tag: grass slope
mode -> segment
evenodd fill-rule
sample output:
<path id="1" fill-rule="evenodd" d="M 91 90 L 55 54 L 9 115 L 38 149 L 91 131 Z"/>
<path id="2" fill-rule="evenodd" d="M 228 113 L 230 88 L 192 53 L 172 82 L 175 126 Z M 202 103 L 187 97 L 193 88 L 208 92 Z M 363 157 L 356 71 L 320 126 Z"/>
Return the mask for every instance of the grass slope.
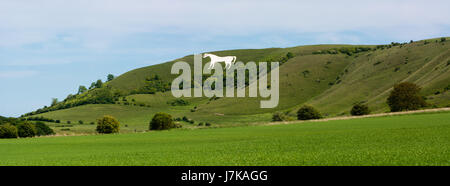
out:
<path id="1" fill-rule="evenodd" d="M 196 130 L 180 130 L 130 134 L 32 138 L 24 139 L 0 140 L 0 160 L 0 165 L 242 165 L 395 165 L 450 165 L 450 112 L 433 113 L 356 119 L 321 122 L 306 122 L 297 124 L 266 126 L 242 127 Z"/>
<path id="2" fill-rule="evenodd" d="M 316 107 L 327 117 L 349 115 L 349 111 L 354 102 L 367 102 L 373 113 L 382 113 L 388 111 L 386 99 L 393 85 L 398 82 L 407 81 L 416 83 L 423 87 L 422 94 L 432 106 L 441 107 L 450 107 L 450 92 L 445 88 L 450 86 L 450 43 L 448 38 L 446 42 L 441 42 L 437 39 L 424 40 L 399 46 L 354 54 L 350 56 L 345 54 L 314 54 L 312 53 L 336 48 L 357 47 L 352 45 L 317 45 L 286 48 L 252 49 L 211 52 L 220 56 L 229 55 L 235 55 L 239 61 L 270 61 L 285 56 L 287 52 L 291 52 L 296 56 L 280 66 L 280 99 L 279 106 L 273 109 L 260 109 L 260 98 L 221 98 L 213 101 L 206 98 L 184 98 L 192 104 L 185 106 L 171 106 L 166 103 L 174 99 L 170 92 L 153 94 L 127 96 L 128 100 L 135 99 L 137 105 L 143 103 L 151 107 L 137 107 L 121 105 L 111 106 L 107 108 L 103 105 L 92 105 L 73 108 L 42 114 L 43 116 L 62 120 L 80 120 L 93 121 L 102 114 L 110 114 L 139 129 L 145 129 L 151 117 L 155 112 L 162 111 L 167 112 L 177 117 L 186 116 L 200 122 L 211 122 L 218 125 L 232 125 L 263 121 L 269 121 L 273 112 L 281 110 L 294 112 L 304 104 L 310 104 Z M 193 66 L 193 56 L 191 55 L 170 62 L 138 69 L 126 73 L 107 83 L 107 85 L 127 93 L 143 86 L 146 77 L 156 74 L 168 82 L 177 76 L 169 74 L 172 64 L 176 61 L 185 61 Z M 190 112 L 193 107 L 197 107 L 197 112 Z M 133 118 L 121 113 L 132 113 Z"/>

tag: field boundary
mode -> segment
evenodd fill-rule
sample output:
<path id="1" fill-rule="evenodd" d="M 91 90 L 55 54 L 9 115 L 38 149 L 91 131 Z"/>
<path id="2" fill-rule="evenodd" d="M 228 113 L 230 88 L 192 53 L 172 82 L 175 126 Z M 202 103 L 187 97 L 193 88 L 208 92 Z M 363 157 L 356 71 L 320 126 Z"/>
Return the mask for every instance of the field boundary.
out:
<path id="1" fill-rule="evenodd" d="M 435 112 L 450 111 L 450 108 L 446 107 L 448 108 L 442 108 L 428 109 L 420 110 L 408 111 L 396 112 L 384 113 L 372 114 L 360 116 L 344 116 L 328 118 L 311 120 L 302 120 L 288 121 L 272 122 L 264 124 L 259 124 L 261 125 L 275 125 L 290 124 L 294 124 L 306 122 L 321 122 L 339 120 L 345 120 L 363 118 L 381 117 L 388 116 L 405 115 L 419 113 L 430 113 Z M 258 125 L 258 124 L 255 124 L 255 126 Z"/>

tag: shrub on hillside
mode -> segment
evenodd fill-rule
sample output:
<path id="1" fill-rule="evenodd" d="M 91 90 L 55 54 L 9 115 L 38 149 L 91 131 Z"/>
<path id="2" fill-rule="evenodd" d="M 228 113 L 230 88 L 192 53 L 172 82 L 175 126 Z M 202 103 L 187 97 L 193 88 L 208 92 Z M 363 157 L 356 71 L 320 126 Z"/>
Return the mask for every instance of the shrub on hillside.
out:
<path id="1" fill-rule="evenodd" d="M 97 120 L 97 124 L 96 131 L 99 133 L 107 134 L 114 133 L 118 133 L 120 129 L 120 124 L 118 120 L 111 116 L 106 115 L 101 118 Z"/>
<path id="2" fill-rule="evenodd" d="M 28 137 L 32 137 L 36 136 L 37 131 L 35 125 L 31 123 L 26 122 L 22 124 L 19 124 L 17 127 L 18 132 L 18 136 L 23 138 Z"/>
<path id="3" fill-rule="evenodd" d="M 168 103 L 167 104 L 174 106 L 185 106 L 190 104 L 189 102 L 183 99 L 179 98 L 176 99 L 171 101 L 166 102 Z"/>
<path id="4" fill-rule="evenodd" d="M 278 112 L 275 112 L 272 116 L 272 121 L 287 121 L 288 119 L 288 117 L 285 113 L 277 111 Z"/>
<path id="5" fill-rule="evenodd" d="M 0 138 L 17 138 L 18 136 L 18 132 L 16 127 L 10 124 L 2 124 L 4 125 L 0 125 Z"/>
<path id="6" fill-rule="evenodd" d="M 405 82 L 402 83 L 394 85 L 394 88 L 387 99 L 387 103 L 389 106 L 391 111 L 394 112 L 408 110 L 416 110 L 420 108 L 424 107 L 427 105 L 424 99 L 419 94 L 421 88 L 417 85 L 413 83 Z"/>
<path id="7" fill-rule="evenodd" d="M 351 115 L 355 116 L 366 115 L 370 113 L 369 107 L 367 105 L 359 103 L 355 103 L 357 104 L 354 104 L 350 112 L 351 114 Z"/>
<path id="8" fill-rule="evenodd" d="M 35 125 L 36 131 L 36 135 L 39 136 L 54 135 L 55 133 L 51 128 L 44 123 L 42 122 L 36 122 Z"/>
<path id="9" fill-rule="evenodd" d="M 150 123 L 149 129 L 152 130 L 161 130 L 170 129 L 175 127 L 174 123 L 172 119 L 172 116 L 166 113 L 164 113 L 160 112 L 155 114 Z"/>
<path id="10" fill-rule="evenodd" d="M 319 119 L 323 117 L 322 116 L 319 111 L 314 108 L 314 107 L 307 105 L 304 106 L 298 110 L 297 114 L 297 118 L 300 120 L 301 120 Z"/>

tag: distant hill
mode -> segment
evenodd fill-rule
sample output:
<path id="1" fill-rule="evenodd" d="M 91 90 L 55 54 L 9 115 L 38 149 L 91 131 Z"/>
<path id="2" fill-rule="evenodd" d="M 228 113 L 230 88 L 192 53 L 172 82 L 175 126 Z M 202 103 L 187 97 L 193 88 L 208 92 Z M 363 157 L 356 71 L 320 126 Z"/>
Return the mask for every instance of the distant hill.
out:
<path id="1" fill-rule="evenodd" d="M 157 91 L 153 94 L 141 94 L 142 90 L 149 84 L 149 78 L 158 75 L 157 83 L 163 85 L 171 82 L 178 75 L 171 75 L 170 70 L 173 63 L 177 61 L 184 61 L 193 66 L 193 55 L 160 64 L 141 68 L 130 71 L 104 84 L 104 88 L 90 90 L 84 94 L 72 96 L 65 101 L 52 107 L 41 109 L 43 116 L 64 121 L 70 120 L 75 121 L 81 120 L 92 121 L 104 114 L 109 114 L 118 118 L 121 122 L 129 124 L 132 129 L 146 129 L 151 116 L 156 112 L 162 111 L 170 113 L 176 117 L 188 116 L 198 122 L 210 122 L 220 125 L 237 125 L 254 122 L 270 121 L 271 114 L 276 111 L 294 112 L 301 106 L 305 104 L 312 105 L 321 111 L 327 117 L 343 115 L 348 115 L 352 105 L 357 102 L 363 102 L 368 104 L 373 113 L 381 113 L 389 110 L 386 103 L 386 99 L 393 85 L 397 83 L 406 81 L 416 83 L 423 88 L 421 93 L 427 100 L 431 107 L 450 107 L 450 45 L 449 38 L 444 39 L 438 38 L 406 43 L 393 43 L 385 45 L 316 45 L 285 48 L 251 49 L 209 52 L 220 56 L 229 55 L 237 56 L 238 61 L 280 61 L 284 62 L 280 67 L 280 101 L 278 107 L 271 109 L 259 109 L 259 98 L 222 98 L 218 99 L 200 98 L 182 98 L 190 104 L 183 106 L 173 106 L 167 103 L 176 100 L 169 92 Z M 89 104 L 98 95 L 108 95 L 112 99 L 95 100 L 93 104 Z M 293 54 L 293 58 L 286 59 L 287 52 Z M 102 92 L 105 88 L 110 92 Z M 88 100 L 83 103 L 79 100 Z"/>

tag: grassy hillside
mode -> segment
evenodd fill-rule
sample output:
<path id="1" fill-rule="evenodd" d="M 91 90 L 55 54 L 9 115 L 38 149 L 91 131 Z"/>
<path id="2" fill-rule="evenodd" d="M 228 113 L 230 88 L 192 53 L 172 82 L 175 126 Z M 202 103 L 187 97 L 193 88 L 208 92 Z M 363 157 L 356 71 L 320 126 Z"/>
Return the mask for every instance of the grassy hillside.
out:
<path id="1" fill-rule="evenodd" d="M 320 122 L 305 122 L 297 124 L 265 126 L 240 127 L 198 130 L 184 130 L 164 131 L 133 134 L 101 135 L 58 137 L 52 137 L 4 140 L 0 140 L 0 160 L 0 165 L 146 165 L 242 165 L 389 165 L 450 165 L 450 112 L 426 113 L 407 115 Z"/>
<path id="2" fill-rule="evenodd" d="M 193 56 L 188 56 L 169 62 L 129 71 L 104 85 L 117 93 L 124 95 L 114 101 L 114 105 L 104 105 L 100 104 L 86 105 L 41 114 L 43 116 L 64 121 L 70 120 L 74 122 L 79 120 L 92 121 L 104 114 L 109 114 L 118 118 L 121 122 L 131 126 L 128 130 L 145 130 L 153 114 L 160 111 L 167 112 L 177 117 L 187 116 L 198 122 L 211 122 L 217 125 L 244 125 L 252 122 L 269 121 L 273 112 L 278 111 L 289 111 L 294 112 L 305 103 L 315 106 L 327 117 L 343 115 L 348 115 L 352 105 L 357 102 L 367 102 L 373 113 L 380 113 L 388 111 L 386 99 L 394 84 L 405 81 L 413 82 L 423 87 L 421 94 L 426 97 L 430 107 L 450 107 L 450 42 L 448 37 L 443 43 L 439 38 L 403 44 L 393 44 L 381 46 L 326 45 L 304 46 L 285 48 L 235 50 L 211 52 L 220 56 L 229 55 L 237 56 L 238 61 L 276 61 L 282 59 L 289 51 L 295 56 L 280 66 L 280 101 L 278 107 L 271 109 L 260 109 L 260 98 L 223 98 L 211 100 L 207 98 L 183 98 L 191 104 L 184 106 L 172 106 L 166 103 L 175 99 L 170 92 L 159 92 L 155 94 L 130 94 L 146 85 L 145 79 L 156 74 L 165 82 L 171 82 L 176 76 L 169 73 L 173 63 L 177 61 L 186 61 L 193 67 Z M 95 89 L 77 97 L 87 97 L 101 91 Z M 188 124 L 184 127 L 196 127 Z M 123 102 L 124 96 L 128 103 Z M 359 50 L 367 48 L 371 50 Z M 202 62 L 208 62 L 209 58 Z"/>

